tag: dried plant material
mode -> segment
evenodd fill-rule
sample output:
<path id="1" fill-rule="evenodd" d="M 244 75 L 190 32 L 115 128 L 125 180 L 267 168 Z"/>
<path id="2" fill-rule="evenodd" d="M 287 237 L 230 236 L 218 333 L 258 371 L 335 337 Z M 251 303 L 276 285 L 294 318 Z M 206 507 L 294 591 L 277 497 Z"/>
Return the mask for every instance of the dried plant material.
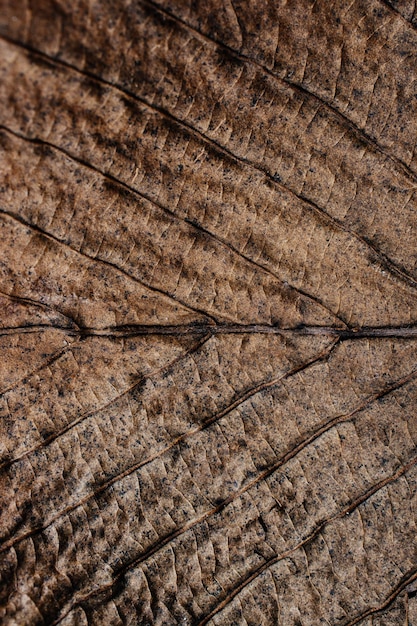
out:
<path id="1" fill-rule="evenodd" d="M 6 626 L 228 625 L 303 626 L 417 626 L 417 160 L 417 22 L 413 1 L 248 0 L 74 0 L 0 0 L 0 622 Z"/>

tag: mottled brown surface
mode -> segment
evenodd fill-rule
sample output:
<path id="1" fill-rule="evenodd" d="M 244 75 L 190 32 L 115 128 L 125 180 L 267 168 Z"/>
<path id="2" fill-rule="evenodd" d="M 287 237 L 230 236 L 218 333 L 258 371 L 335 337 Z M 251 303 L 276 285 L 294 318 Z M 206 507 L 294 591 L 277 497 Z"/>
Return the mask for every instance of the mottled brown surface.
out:
<path id="1" fill-rule="evenodd" d="M 0 0 L 0 624 L 7 626 L 142 626 L 179 624 L 221 626 L 417 626 L 417 13 L 414 0 L 195 0 Z"/>

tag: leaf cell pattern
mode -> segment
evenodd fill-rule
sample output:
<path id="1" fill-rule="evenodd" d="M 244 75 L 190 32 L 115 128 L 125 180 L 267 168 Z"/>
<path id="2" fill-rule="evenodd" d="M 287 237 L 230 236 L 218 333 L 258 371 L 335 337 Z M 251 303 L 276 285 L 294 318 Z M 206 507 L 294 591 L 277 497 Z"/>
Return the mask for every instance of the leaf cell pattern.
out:
<path id="1" fill-rule="evenodd" d="M 74 0 L 0 0 L 0 622 L 6 626 L 249 625 L 282 626 L 417 626 L 417 149 L 417 12 L 414 0 L 279 0 Z"/>

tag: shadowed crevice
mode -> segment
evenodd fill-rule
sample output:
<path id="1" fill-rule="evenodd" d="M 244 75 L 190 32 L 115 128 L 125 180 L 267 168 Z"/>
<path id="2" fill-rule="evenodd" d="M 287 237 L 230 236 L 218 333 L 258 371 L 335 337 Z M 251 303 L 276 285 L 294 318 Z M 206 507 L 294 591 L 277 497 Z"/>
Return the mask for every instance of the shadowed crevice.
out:
<path id="1" fill-rule="evenodd" d="M 257 334 L 280 335 L 284 337 L 299 336 L 325 336 L 334 337 L 343 341 L 348 340 L 374 339 L 391 337 L 398 338 L 412 338 L 417 337 L 417 325 L 412 325 L 369 327 L 359 327 L 347 330 L 328 326 L 317 326 L 301 325 L 294 327 L 282 327 L 278 325 L 260 324 L 236 324 L 222 323 L 204 324 L 196 322 L 189 324 L 167 325 L 129 325 L 111 326 L 107 328 L 98 328 L 82 326 L 77 329 L 73 329 L 63 326 L 51 324 L 30 324 L 23 326 L 0 328 L 0 336 L 19 334 L 41 333 L 46 329 L 54 329 L 72 337 L 99 337 L 115 339 L 122 338 L 130 338 L 142 336 L 169 336 L 180 337 L 197 335 L 208 333 L 212 336 L 234 334 Z"/>

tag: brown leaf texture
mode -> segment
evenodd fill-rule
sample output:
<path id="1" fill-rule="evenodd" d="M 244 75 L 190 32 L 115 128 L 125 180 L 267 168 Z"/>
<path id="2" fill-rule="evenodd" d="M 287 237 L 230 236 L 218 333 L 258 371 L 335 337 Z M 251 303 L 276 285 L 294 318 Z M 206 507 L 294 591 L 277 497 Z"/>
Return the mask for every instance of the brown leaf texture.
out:
<path id="1" fill-rule="evenodd" d="M 0 0 L 0 624 L 7 626 L 148 626 L 152 625 L 269 626 L 417 626 L 417 11 L 412 0 L 247 0 Z"/>

